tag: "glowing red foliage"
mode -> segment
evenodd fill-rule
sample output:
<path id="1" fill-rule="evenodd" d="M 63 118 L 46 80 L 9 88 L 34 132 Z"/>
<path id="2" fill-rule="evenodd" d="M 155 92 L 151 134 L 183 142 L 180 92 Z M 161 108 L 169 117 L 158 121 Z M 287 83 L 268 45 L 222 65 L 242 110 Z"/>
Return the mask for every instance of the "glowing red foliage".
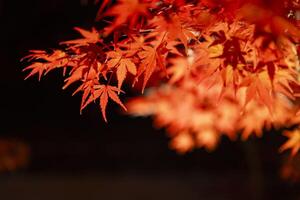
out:
<path id="1" fill-rule="evenodd" d="M 300 31 L 298 27 L 300 7 L 296 0 L 276 0 L 270 5 L 268 0 L 122 0 L 115 1 L 105 0 L 100 6 L 97 18 L 108 24 L 103 28 L 94 28 L 90 31 L 78 28 L 74 28 L 82 35 L 82 38 L 60 43 L 65 46 L 62 50 L 44 51 L 33 51 L 25 58 L 32 63 L 24 70 L 31 70 L 26 78 L 38 74 L 39 78 L 53 69 L 62 68 L 66 74 L 64 89 L 77 81 L 79 86 L 75 93 L 82 92 L 81 110 L 91 103 L 98 100 L 103 117 L 106 122 L 106 108 L 109 98 L 126 110 L 119 97 L 124 82 L 132 81 L 132 85 L 140 83 L 143 91 L 147 88 L 149 81 L 156 82 L 156 87 L 151 89 L 146 95 L 128 102 L 129 113 L 141 115 L 153 115 L 157 126 L 166 128 L 172 140 L 171 147 L 184 152 L 203 146 L 210 150 L 214 149 L 218 143 L 221 135 L 227 135 L 231 140 L 241 137 L 246 140 L 251 134 L 261 136 L 264 128 L 288 128 L 298 126 L 300 120 L 297 114 L 300 83 L 299 46 Z M 298 129 L 285 135 L 290 138 L 287 143 L 282 146 L 280 150 L 292 149 L 293 155 L 299 150 Z"/>

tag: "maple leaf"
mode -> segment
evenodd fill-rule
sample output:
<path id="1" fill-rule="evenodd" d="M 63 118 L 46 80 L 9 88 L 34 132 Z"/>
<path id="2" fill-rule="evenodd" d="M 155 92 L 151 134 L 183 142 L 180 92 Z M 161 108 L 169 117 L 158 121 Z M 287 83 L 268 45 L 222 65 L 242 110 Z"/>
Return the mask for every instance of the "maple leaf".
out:
<path id="1" fill-rule="evenodd" d="M 150 24 L 152 24 L 156 26 L 156 30 L 160 32 L 167 32 L 167 37 L 169 41 L 173 41 L 177 39 L 181 40 L 180 41 L 184 46 L 187 51 L 188 47 L 188 41 L 191 39 L 197 40 L 195 35 L 193 34 L 193 30 L 190 30 L 184 26 L 183 22 L 180 22 L 183 20 L 177 15 L 168 15 L 166 19 L 162 16 L 157 17 L 151 20 Z"/>
<path id="2" fill-rule="evenodd" d="M 188 74 L 189 64 L 187 59 L 182 57 L 180 58 L 175 58 L 170 60 L 171 65 L 172 64 L 167 70 L 167 71 L 170 76 L 169 83 L 173 84 L 180 80 Z"/>
<path id="3" fill-rule="evenodd" d="M 213 151 L 223 134 L 234 140 L 242 133 L 242 139 L 246 139 L 252 134 L 261 136 L 264 129 L 289 127 L 299 125 L 300 116 L 295 115 L 299 107 L 300 85 L 299 40 L 300 32 L 296 20 L 286 16 L 286 10 L 296 11 L 298 7 L 286 5 L 285 1 L 276 0 L 269 6 L 268 1 L 256 0 L 205 0 L 197 1 L 175 0 L 104 0 L 98 10 L 97 19 L 110 20 L 104 28 L 88 30 L 75 27 L 83 38 L 62 42 L 64 50 L 54 50 L 49 53 L 47 51 L 33 50 L 24 59 L 32 63 L 24 69 L 30 71 L 27 77 L 38 75 L 39 79 L 50 71 L 60 67 L 64 70 L 65 82 L 63 89 L 74 83 L 80 84 L 73 94 L 82 92 L 80 111 L 94 101 L 98 101 L 103 118 L 107 123 L 106 110 L 109 99 L 113 101 L 126 110 L 118 95 L 122 92 L 121 88 L 131 73 L 136 84 L 142 75 L 142 93 L 151 79 L 154 89 L 129 104 L 130 114 L 153 116 L 155 127 L 165 127 L 171 139 L 171 147 L 182 153 L 202 147 Z M 286 134 L 290 139 L 282 146 L 281 151 L 291 148 L 293 153 L 299 150 L 298 134 Z M 110 85 L 114 75 L 117 79 L 117 87 Z"/>
<path id="4" fill-rule="evenodd" d="M 142 74 L 144 73 L 145 75 L 144 76 L 143 87 L 142 91 L 144 91 L 145 87 L 151 76 L 157 67 L 157 65 L 162 69 L 164 70 L 165 69 L 163 61 L 161 56 L 158 54 L 157 49 L 150 46 L 144 46 L 143 49 L 144 50 L 138 53 L 138 54 L 141 59 L 141 64 L 138 70 L 138 77 Z"/>
<path id="5" fill-rule="evenodd" d="M 131 57 L 137 54 L 146 44 L 145 45 L 145 40 L 148 38 L 141 35 L 138 37 L 132 36 L 134 37 L 130 38 L 122 43 L 118 44 L 120 48 L 122 48 L 126 49 L 126 55 L 129 57 Z"/>
<path id="6" fill-rule="evenodd" d="M 33 64 L 29 66 L 24 69 L 23 70 L 23 71 L 30 70 L 32 71 L 25 77 L 25 80 L 32 76 L 33 76 L 33 75 L 38 73 L 38 80 L 40 81 L 42 76 L 45 70 L 46 72 L 47 68 L 47 67 L 45 63 L 33 63 Z"/>
<path id="7" fill-rule="evenodd" d="M 132 74 L 132 75 L 136 75 L 137 71 L 136 66 L 129 58 L 124 58 L 121 53 L 120 53 L 116 51 L 111 51 L 113 52 L 109 52 L 107 55 L 110 59 L 107 63 L 108 67 L 111 68 L 116 68 L 116 72 L 118 81 L 118 88 L 120 89 L 125 79 L 128 72 Z"/>
<path id="8" fill-rule="evenodd" d="M 259 75 L 255 76 L 251 79 L 250 84 L 247 89 L 246 96 L 245 106 L 256 96 L 261 100 L 263 104 L 265 104 L 268 108 L 271 113 L 273 109 L 273 104 L 272 87 L 268 81 L 266 81 L 266 78 L 268 76 L 263 74 L 265 73 L 260 73 Z"/>
<path id="9" fill-rule="evenodd" d="M 67 88 L 69 85 L 77 81 L 81 80 L 85 81 L 86 80 L 91 80 L 95 79 L 97 80 L 102 77 L 106 77 L 107 69 L 104 68 L 104 64 L 103 63 L 106 57 L 106 56 L 102 48 L 94 44 L 90 44 L 87 46 L 77 47 L 72 49 L 76 52 L 76 56 L 72 55 L 70 59 L 71 61 L 70 66 L 69 66 L 71 69 L 69 73 L 69 77 L 65 80 L 66 84 L 64 85 L 63 89 Z"/>
<path id="10" fill-rule="evenodd" d="M 48 55 L 46 51 L 42 50 L 30 50 L 30 52 L 29 50 L 30 54 L 22 58 L 21 61 L 28 60 L 26 61 L 30 61 L 40 59 L 47 59 L 48 57 Z"/>
<path id="11" fill-rule="evenodd" d="M 167 43 L 163 41 L 164 38 L 166 34 L 162 34 L 162 39 L 159 40 L 159 42 L 155 42 L 155 46 L 154 47 L 150 46 L 143 46 L 141 51 L 138 52 L 138 55 L 141 60 L 140 65 L 137 72 L 136 81 L 137 81 L 139 77 L 143 74 L 144 74 L 143 86 L 142 87 L 142 91 L 143 93 L 146 86 L 146 85 L 152 75 L 155 71 L 157 69 L 158 69 L 164 72 L 167 77 L 166 63 L 165 65 L 167 51 L 166 47 Z"/>
<path id="12" fill-rule="evenodd" d="M 97 99 L 99 99 L 99 103 L 101 110 L 104 121 L 107 122 L 106 113 L 106 109 L 108 101 L 109 98 L 115 102 L 120 106 L 126 111 L 127 109 L 123 104 L 119 98 L 117 94 L 118 93 L 123 92 L 116 87 L 108 85 L 97 85 L 93 87 L 93 91 L 92 94 L 89 95 L 89 97 L 82 106 L 81 110 L 82 109 L 86 107 L 86 106 Z"/>
<path id="13" fill-rule="evenodd" d="M 171 142 L 170 144 L 170 148 L 175 149 L 178 153 L 182 154 L 192 150 L 194 145 L 194 142 L 192 136 L 187 132 L 182 132 L 177 135 L 179 136 L 174 137 Z"/>
<path id="14" fill-rule="evenodd" d="M 125 22 L 129 22 L 129 26 L 130 28 L 136 25 L 136 24 L 140 17 L 144 16 L 148 16 L 150 15 L 148 11 L 148 4 L 146 3 L 141 2 L 138 0 L 118 0 L 116 5 L 109 9 L 108 10 L 107 12 L 102 15 L 105 16 L 111 16 L 116 17 L 111 25 L 105 29 L 106 36 L 107 35 L 108 35 L 114 30 L 121 25 L 127 23 Z"/>
<path id="15" fill-rule="evenodd" d="M 99 63 L 98 62 L 98 67 L 96 68 L 85 65 L 81 65 L 73 68 L 69 74 L 69 77 L 65 79 L 65 84 L 63 87 L 63 89 L 65 89 L 75 82 L 78 81 L 83 80 L 81 81 L 92 80 L 96 80 L 100 79 L 98 78 L 101 72 L 101 69 L 104 67 Z"/>
<path id="16" fill-rule="evenodd" d="M 215 149 L 219 141 L 219 137 L 218 133 L 214 130 L 206 129 L 208 130 L 205 130 L 201 131 L 196 134 L 196 138 L 197 146 L 201 147 L 205 147 L 208 151 L 211 151 Z"/>
<path id="17" fill-rule="evenodd" d="M 215 58 L 220 58 L 224 60 L 223 63 L 224 67 L 230 65 L 234 68 L 236 68 L 238 64 L 245 64 L 246 62 L 244 56 L 245 54 L 246 53 L 241 50 L 241 46 L 239 38 L 233 37 L 229 38 L 231 39 L 226 39 L 226 37 L 224 31 L 220 31 L 220 32 L 215 34 L 217 34 L 217 39 L 213 41 L 213 43 L 209 46 L 212 46 L 222 44 L 223 48 L 222 49 L 222 54 Z"/>
<path id="18" fill-rule="evenodd" d="M 144 76 L 143 87 L 142 91 L 144 91 L 145 88 L 148 81 L 155 70 L 157 66 L 157 58 L 156 49 L 150 46 L 144 46 L 142 51 L 138 53 L 139 57 L 143 60 L 141 60 L 141 64 L 138 70 L 138 75 L 139 77 L 142 73 L 146 74 Z"/>
<path id="19" fill-rule="evenodd" d="M 282 152 L 288 149 L 291 149 L 292 156 L 295 156 L 298 151 L 299 151 L 300 147 L 300 133 L 299 129 L 296 129 L 292 131 L 285 131 L 283 135 L 287 137 L 288 137 L 288 141 L 281 146 L 279 150 L 281 152 Z"/>
<path id="20" fill-rule="evenodd" d="M 22 70 L 24 71 L 31 70 L 31 71 L 25 78 L 25 80 L 32 76 L 36 74 L 38 74 L 38 78 L 39 82 L 42 76 L 42 75 L 56 68 L 61 67 L 65 67 L 69 62 L 69 61 L 65 52 L 58 50 L 54 50 L 52 53 L 48 54 L 44 51 L 34 50 L 30 50 L 31 54 L 23 58 L 22 60 L 27 59 L 30 61 L 36 60 L 40 60 L 44 62 L 35 62 Z"/>
<path id="21" fill-rule="evenodd" d="M 251 134 L 255 134 L 257 137 L 261 137 L 263 133 L 263 128 L 265 127 L 266 123 L 268 123 L 271 118 L 269 110 L 267 108 L 263 106 L 258 106 L 260 105 L 256 103 L 258 102 L 253 102 L 249 104 L 249 105 L 247 113 L 242 116 L 238 125 L 238 126 L 242 131 L 242 139 L 244 140 L 248 139 Z"/>
<path id="22" fill-rule="evenodd" d="M 90 44 L 94 44 L 100 41 L 99 35 L 98 31 L 94 28 L 90 31 L 85 30 L 78 27 L 73 28 L 80 33 L 84 38 L 61 42 L 60 44 L 72 45 L 73 49 L 75 47 L 84 46 Z"/>

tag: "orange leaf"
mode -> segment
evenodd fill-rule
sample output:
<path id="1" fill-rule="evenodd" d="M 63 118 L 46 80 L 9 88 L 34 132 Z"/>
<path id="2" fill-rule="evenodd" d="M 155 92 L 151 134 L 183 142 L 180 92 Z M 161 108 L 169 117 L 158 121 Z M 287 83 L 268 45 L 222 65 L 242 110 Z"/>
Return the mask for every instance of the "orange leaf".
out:
<path id="1" fill-rule="evenodd" d="M 284 136 L 288 137 L 288 141 L 281 146 L 279 150 L 281 152 L 285 151 L 286 150 L 291 149 L 292 156 L 295 156 L 298 151 L 299 151 L 300 147 L 300 133 L 299 129 L 295 129 L 297 130 L 290 131 L 286 131 L 284 132 Z"/>
<path id="2" fill-rule="evenodd" d="M 94 28 L 93 27 L 91 32 L 80 28 L 78 27 L 73 28 L 80 33 L 84 38 L 82 39 L 78 39 L 62 42 L 59 44 L 73 45 L 73 47 L 84 46 L 89 44 L 90 43 L 96 43 L 100 41 L 99 36 L 99 35 L 98 31 Z"/>
<path id="3" fill-rule="evenodd" d="M 125 110 L 127 110 L 119 98 L 116 92 L 121 93 L 119 92 L 123 92 L 116 87 L 108 85 L 97 85 L 93 87 L 93 91 L 88 88 L 84 89 L 84 98 L 86 98 L 89 94 L 89 98 L 85 101 L 83 99 L 84 104 L 82 104 L 81 109 L 81 110 L 86 107 L 86 106 L 92 102 L 97 101 L 95 100 L 100 99 L 99 105 L 100 105 L 101 110 L 104 121 L 107 122 L 106 113 L 106 109 L 108 101 L 109 98 L 115 102 Z M 85 93 L 87 92 L 88 94 Z"/>
<path id="4" fill-rule="evenodd" d="M 111 16 L 115 17 L 115 18 L 112 24 L 108 27 L 107 27 L 105 31 L 106 35 L 108 35 L 118 27 L 123 24 L 124 24 L 129 21 L 129 27 L 133 27 L 141 16 L 149 16 L 148 8 L 148 4 L 139 2 L 139 0 L 118 0 L 116 5 L 111 8 L 109 8 L 107 12 L 102 15 L 107 16 Z"/>
<path id="5" fill-rule="evenodd" d="M 120 52 L 109 52 L 108 55 L 111 59 L 107 62 L 108 67 L 111 68 L 116 68 L 117 70 L 118 88 L 120 89 L 126 77 L 127 73 L 128 72 L 132 74 L 132 75 L 136 75 L 137 71 L 136 66 L 129 58 L 123 58 Z"/>

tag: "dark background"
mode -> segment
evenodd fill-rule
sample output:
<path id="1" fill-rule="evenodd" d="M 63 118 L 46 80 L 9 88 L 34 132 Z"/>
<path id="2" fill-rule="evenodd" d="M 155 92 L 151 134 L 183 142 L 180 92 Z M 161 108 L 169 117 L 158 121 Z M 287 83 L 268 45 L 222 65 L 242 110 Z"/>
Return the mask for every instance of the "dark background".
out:
<path id="1" fill-rule="evenodd" d="M 284 140 L 275 133 L 268 133 L 261 139 L 252 139 L 246 143 L 238 142 L 232 143 L 225 138 L 215 152 L 207 153 L 203 148 L 184 155 L 178 155 L 168 148 L 168 139 L 163 130 L 154 130 L 150 119 L 133 118 L 123 115 L 112 105 L 109 109 L 109 123 L 105 125 L 96 106 L 90 106 L 81 115 L 79 114 L 80 96 L 71 97 L 72 90 L 62 91 L 63 80 L 60 71 L 51 73 L 39 83 L 36 77 L 24 81 L 25 74 L 21 70 L 27 65 L 18 61 L 32 49 L 57 48 L 59 41 L 71 39 L 78 36 L 72 27 L 77 26 L 88 28 L 92 26 L 97 8 L 92 2 L 75 0 L 28 0 L 24 1 L 8 0 L 0 0 L 0 20 L 1 24 L 0 39 L 0 98 L 0 138 L 16 138 L 25 142 L 30 146 L 31 152 L 30 164 L 27 168 L 14 172 L 0 174 L 0 199 L 24 199 L 35 200 L 70 199 L 74 200 L 111 199 L 144 199 L 174 199 L 201 199 L 205 200 L 220 199 L 300 199 L 299 184 L 284 181 L 278 177 L 283 155 L 278 153 L 278 148 Z"/>

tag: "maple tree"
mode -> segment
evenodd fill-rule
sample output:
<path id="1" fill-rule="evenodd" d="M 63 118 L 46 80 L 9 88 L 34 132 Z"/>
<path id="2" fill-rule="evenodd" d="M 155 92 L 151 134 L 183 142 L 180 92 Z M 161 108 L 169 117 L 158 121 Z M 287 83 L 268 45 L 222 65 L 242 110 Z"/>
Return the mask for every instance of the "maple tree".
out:
<path id="1" fill-rule="evenodd" d="M 261 136 L 264 129 L 279 128 L 287 130 L 282 134 L 288 138 L 287 142 L 281 147 L 280 151 L 291 149 L 294 156 L 300 148 L 299 125 L 300 121 L 299 108 L 300 86 L 299 42 L 300 36 L 299 22 L 300 4 L 298 0 L 276 0 L 271 2 L 266 0 L 121 0 L 115 1 L 105 0 L 101 4 L 96 18 L 106 24 L 105 27 L 93 27 L 90 31 L 76 27 L 75 30 L 81 34 L 81 38 L 63 42 L 60 50 L 43 51 L 33 50 L 23 59 L 32 63 L 23 70 L 29 71 L 27 78 L 37 74 L 40 80 L 42 76 L 55 69 L 62 68 L 65 78 L 64 89 L 75 83 L 79 85 L 74 94 L 82 92 L 81 110 L 91 103 L 98 101 L 104 119 L 106 122 L 106 107 L 110 99 L 132 115 L 145 116 L 152 115 L 156 126 L 166 128 L 171 140 L 170 146 L 182 154 L 197 147 L 204 147 L 209 150 L 214 150 L 223 134 L 233 140 L 240 138 L 245 139 L 252 135 Z M 142 96 L 130 100 L 125 107 L 118 96 L 124 93 L 124 82 L 146 93 Z"/>

